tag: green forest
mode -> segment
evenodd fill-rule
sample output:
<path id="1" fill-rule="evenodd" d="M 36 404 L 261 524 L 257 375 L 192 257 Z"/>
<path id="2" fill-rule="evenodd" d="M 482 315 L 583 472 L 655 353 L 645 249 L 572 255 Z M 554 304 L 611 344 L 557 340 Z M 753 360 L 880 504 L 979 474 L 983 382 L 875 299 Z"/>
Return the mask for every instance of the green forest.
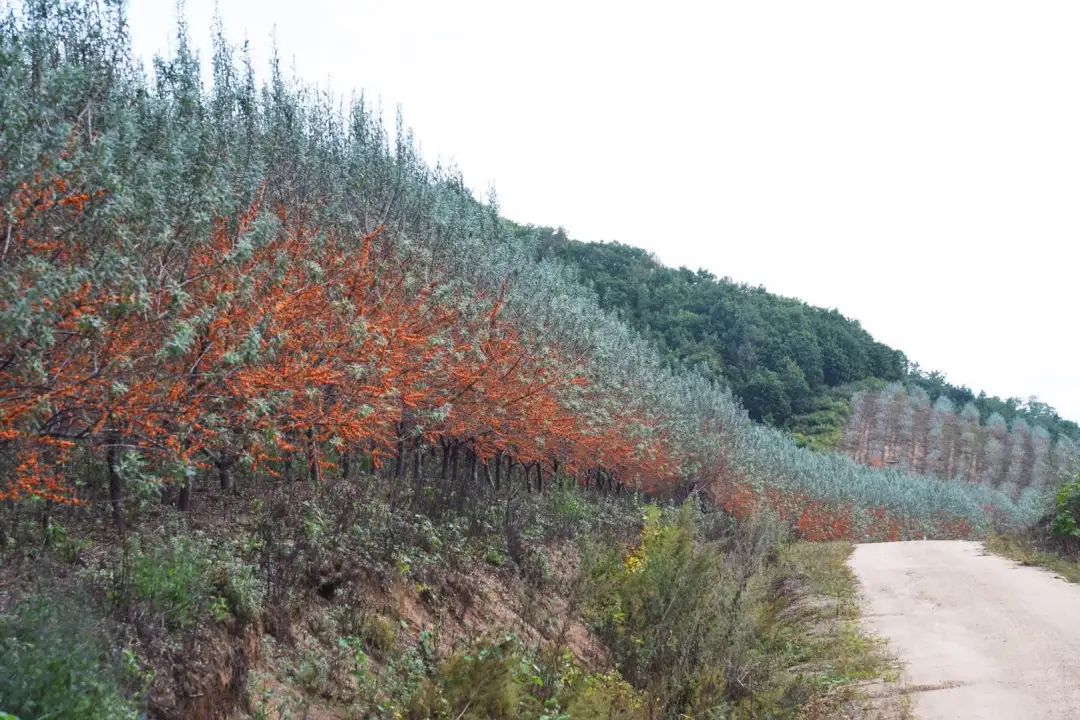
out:
<path id="1" fill-rule="evenodd" d="M 885 384 L 899 381 L 912 388 L 922 388 L 934 401 L 943 396 L 959 407 L 972 403 L 984 421 L 996 413 L 1009 423 L 1016 419 L 1047 430 L 1054 438 L 1063 433 L 1074 440 L 1080 439 L 1080 427 L 1037 399 L 1000 398 L 949 383 L 942 372 L 926 372 L 900 351 L 876 341 L 860 324 L 834 309 L 819 308 L 700 270 L 667 268 L 645 250 L 614 242 L 582 242 L 568 238 L 563 230 L 541 227 L 515 227 L 516 234 L 536 239 L 538 256 L 559 258 L 578 269 L 581 279 L 595 290 L 600 306 L 616 313 L 660 347 L 666 361 L 696 368 L 731 389 L 754 420 L 787 429 L 813 447 L 838 447 L 854 394 L 863 389 L 883 390 Z"/>

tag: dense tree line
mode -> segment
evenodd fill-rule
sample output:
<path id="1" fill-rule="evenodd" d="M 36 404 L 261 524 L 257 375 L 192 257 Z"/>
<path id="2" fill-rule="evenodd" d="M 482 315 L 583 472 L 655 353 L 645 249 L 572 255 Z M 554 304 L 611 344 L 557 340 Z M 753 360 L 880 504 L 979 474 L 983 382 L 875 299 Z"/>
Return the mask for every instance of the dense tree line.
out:
<path id="1" fill-rule="evenodd" d="M 700 270 L 667 268 L 645 250 L 613 242 L 582 242 L 569 239 L 563 231 L 544 227 L 520 227 L 518 234 L 535 236 L 539 255 L 567 260 L 595 290 L 601 306 L 618 314 L 659 345 L 666 359 L 698 367 L 709 377 L 727 384 L 748 410 L 751 418 L 811 436 L 836 434 L 826 444 L 837 441 L 853 396 L 867 387 L 899 381 L 927 392 L 933 401 L 943 396 L 959 407 L 972 403 L 984 422 L 997 413 L 1009 424 L 1016 418 L 1046 430 L 1054 437 L 1063 434 L 1080 441 L 1080 427 L 1035 398 L 997 398 L 949 383 L 941 372 L 926 372 L 916 364 L 909 364 L 904 353 L 879 343 L 856 322 L 833 310 L 819 308 Z"/>
<path id="2" fill-rule="evenodd" d="M 1075 475 L 1080 459 L 1077 446 L 1068 435 L 1061 434 L 1055 439 L 1045 427 L 1031 424 L 1020 415 L 1015 415 L 1010 423 L 996 411 L 984 423 L 973 400 L 959 408 L 946 394 L 939 395 L 935 401 L 922 387 L 909 389 L 899 384 L 893 384 L 880 392 L 864 391 L 855 395 L 851 419 L 845 431 L 843 449 L 857 461 L 878 467 L 897 466 L 913 471 L 997 487 L 1011 493 L 1030 487 L 1058 487 Z"/>
<path id="3" fill-rule="evenodd" d="M 711 377 L 726 382 L 746 407 L 752 419 L 782 426 L 796 414 L 806 412 L 828 388 L 871 378 L 899 381 L 907 370 L 906 356 L 875 341 L 859 324 L 836 311 L 817 308 L 800 301 L 771 294 L 764 289 L 718 278 L 707 271 L 665 267 L 646 251 L 618 243 L 586 243 L 569 240 L 561 231 L 534 227 L 541 253 L 566 260 L 581 270 L 582 277 L 594 287 L 601 305 L 620 314 L 662 348 L 667 358 L 703 367 Z"/>
<path id="4" fill-rule="evenodd" d="M 730 369 L 756 417 L 778 420 L 814 388 L 903 373 L 904 359 L 837 314 L 682 270 L 654 272 L 640 307 L 661 314 L 697 302 L 671 331 L 699 350 L 688 369 L 668 361 L 683 345 L 656 345 L 600 306 L 639 290 L 628 278 L 584 288 L 548 238 L 503 222 L 494 203 L 475 199 L 455 170 L 425 164 L 400 118 L 391 132 L 361 95 L 349 104 L 286 76 L 275 58 L 266 83 L 258 86 L 245 51 L 217 34 L 208 87 L 181 23 L 172 56 L 156 59 L 151 80 L 131 56 L 121 4 L 42 2 L 11 10 L 0 24 L 0 238 L 0 498 L 42 507 L 67 502 L 106 504 L 121 527 L 143 505 L 171 501 L 184 509 L 208 482 L 229 490 L 240 473 L 247 482 L 347 482 L 357 467 L 377 471 L 390 482 L 464 503 L 475 483 L 513 482 L 541 491 L 552 482 L 577 482 L 608 491 L 636 488 L 709 494 L 737 513 L 765 502 L 812 536 L 867 536 L 889 518 L 904 535 L 962 535 L 986 530 L 989 509 L 1017 525 L 1032 519 L 1038 500 L 896 471 L 878 472 L 840 456 L 806 452 L 778 431 L 754 423 L 718 378 Z M 616 248 L 612 252 L 648 269 L 648 256 Z"/>
<path id="5" fill-rule="evenodd" d="M 963 407 L 970 404 L 977 410 L 983 423 L 989 422 L 992 416 L 998 415 L 1008 424 L 1021 421 L 1033 427 L 1043 428 L 1054 438 L 1063 435 L 1074 441 L 1080 441 L 1080 425 L 1071 420 L 1063 418 L 1053 407 L 1035 397 L 1030 397 L 1025 400 L 1017 397 L 1002 398 L 988 395 L 982 391 L 975 393 L 968 387 L 949 383 L 942 372 L 926 372 L 916 364 L 910 368 L 906 381 L 909 386 L 922 389 L 934 400 L 944 397 L 957 407 Z"/>
<path id="6" fill-rule="evenodd" d="M 87 453 L 103 460 L 114 518 L 123 527 L 131 488 L 159 484 L 174 490 L 181 509 L 190 506 L 197 476 L 211 470 L 229 491 L 235 469 L 321 481 L 327 472 L 347 473 L 358 454 L 368 467 L 392 466 L 393 477 L 421 481 L 424 459 L 457 494 L 480 474 L 497 484 L 512 471 L 539 489 L 553 472 L 614 487 L 669 478 L 674 467 L 639 394 L 589 376 L 604 364 L 602 347 L 550 308 L 521 303 L 525 281 L 509 282 L 514 269 L 489 245 L 478 263 L 469 242 L 497 239 L 500 223 L 494 209 L 474 201 L 455 175 L 424 166 L 400 126 L 393 143 L 361 99 L 344 118 L 307 88 L 289 86 L 275 62 L 268 87 L 256 92 L 248 67 L 234 65 L 227 41 L 217 38 L 213 92 L 206 94 L 182 27 L 175 58 L 157 61 L 157 88 L 148 88 L 123 53 L 123 21 L 77 5 L 31 5 L 26 35 L 8 18 L 7 98 L 22 96 L 30 112 L 12 122 L 4 218 L 5 339 L 0 349 L 0 398 L 10 480 L 0 498 L 63 502 L 79 498 L 66 469 Z"/>

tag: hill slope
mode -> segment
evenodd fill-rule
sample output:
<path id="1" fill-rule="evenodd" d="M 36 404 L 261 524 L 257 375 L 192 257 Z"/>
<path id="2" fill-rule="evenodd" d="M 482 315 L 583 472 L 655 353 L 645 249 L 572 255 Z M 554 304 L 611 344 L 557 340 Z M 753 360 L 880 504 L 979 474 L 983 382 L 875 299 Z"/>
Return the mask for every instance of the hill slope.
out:
<path id="1" fill-rule="evenodd" d="M 561 230 L 532 226 L 514 228 L 519 235 L 535 238 L 539 257 L 556 257 L 579 269 L 582 279 L 595 289 L 601 306 L 616 313 L 660 346 L 666 359 L 701 368 L 708 377 L 724 382 L 746 407 L 752 419 L 788 429 L 808 445 L 838 447 L 854 395 L 861 390 L 880 390 L 894 380 L 925 391 L 933 402 L 944 396 L 959 408 L 971 403 L 984 422 L 997 413 L 1007 424 L 1017 420 L 1046 430 L 1051 436 L 1066 435 L 1072 440 L 1080 439 L 1080 427 L 1038 400 L 1002 399 L 948 383 L 940 372 L 926 372 L 910 363 L 904 353 L 878 342 L 856 322 L 833 310 L 815 307 L 700 270 L 666 268 L 646 251 L 618 243 L 589 243 L 571 240 Z"/>
<path id="2" fill-rule="evenodd" d="M 644 250 L 616 243 L 581 243 L 548 228 L 525 229 L 536 234 L 540 255 L 557 257 L 579 268 L 583 279 L 596 290 L 600 305 L 619 314 L 660 345 L 666 357 L 704 368 L 712 378 L 723 379 L 740 399 L 753 419 L 780 426 L 809 409 L 830 388 L 869 379 L 900 380 L 907 372 L 907 359 L 902 353 L 877 342 L 862 327 L 833 310 L 826 310 L 714 276 L 703 270 L 666 268 Z"/>
<path id="3" fill-rule="evenodd" d="M 0 302 L 0 403 L 6 472 L 0 496 L 13 502 L 106 502 L 122 529 L 135 500 L 157 486 L 184 508 L 209 472 L 226 488 L 240 471 L 318 480 L 355 466 L 391 466 L 399 480 L 437 459 L 440 477 L 462 494 L 466 477 L 497 479 L 517 469 L 540 489 L 557 480 L 681 495 L 695 490 L 713 494 L 734 510 L 765 502 L 814 537 L 967 534 L 988 528 L 987 507 L 1016 525 L 1029 521 L 1034 501 L 914 475 L 872 471 L 842 458 L 800 450 L 783 434 L 755 424 L 715 377 L 731 343 L 746 357 L 745 387 L 767 386 L 786 398 L 756 355 L 790 371 L 790 385 L 837 383 L 902 372 L 902 358 L 838 315 L 702 279 L 696 283 L 656 283 L 724 296 L 713 321 L 739 335 L 711 354 L 715 366 L 689 370 L 665 362 L 665 352 L 605 309 L 560 261 L 545 258 L 545 237 L 508 232 L 496 209 L 473 198 L 458 175 L 425 165 L 403 126 L 392 136 L 361 98 L 344 113 L 274 65 L 262 90 L 237 51 L 219 36 L 209 88 L 181 30 L 173 57 L 158 59 L 153 85 L 131 61 L 121 17 L 80 4 L 44 4 L 3 24 L 2 89 L 5 117 L 0 196 L 4 198 L 6 250 Z M 785 319 L 787 333 L 769 329 L 773 317 Z M 101 469 L 81 477 L 84 462 Z"/>
<path id="4" fill-rule="evenodd" d="M 208 85 L 181 23 L 173 54 L 156 59 L 152 81 L 131 56 L 122 4 L 47 0 L 12 9 L 0 22 L 0 695 L 4 710 L 29 718 L 225 718 L 240 708 L 255 716 L 403 717 L 457 720 L 571 714 L 576 718 L 794 715 L 806 702 L 838 700 L 835 687 L 878 675 L 872 644 L 838 625 L 853 588 L 841 567 L 848 538 L 965 537 L 1032 523 L 1041 507 L 1034 488 L 1016 495 L 799 449 L 784 432 L 754 422 L 713 372 L 667 362 L 663 351 L 612 313 L 533 237 L 516 233 L 454 173 L 425 164 L 403 124 L 392 133 L 362 98 L 344 106 L 271 65 L 266 85 L 257 86 L 245 52 L 218 36 Z M 836 340 L 820 382 L 851 380 L 841 369 L 867 354 L 853 372 L 889 372 L 889 357 L 835 315 L 810 313 L 809 326 Z M 797 607 L 804 583 L 836 602 Z M 842 541 L 808 549 L 790 538 Z"/>

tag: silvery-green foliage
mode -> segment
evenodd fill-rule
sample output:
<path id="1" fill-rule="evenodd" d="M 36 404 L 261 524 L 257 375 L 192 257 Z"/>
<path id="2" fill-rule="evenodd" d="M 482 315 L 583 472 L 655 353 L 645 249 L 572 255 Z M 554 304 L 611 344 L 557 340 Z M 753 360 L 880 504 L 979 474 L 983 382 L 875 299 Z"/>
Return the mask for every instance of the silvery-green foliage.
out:
<path id="1" fill-rule="evenodd" d="M 237 49 L 219 28 L 212 52 L 209 88 L 181 22 L 172 55 L 157 58 L 148 72 L 131 58 L 120 2 L 94 3 L 64 0 L 15 6 L 0 24 L 0 194 L 6 198 L 50 158 L 49 172 L 70 177 L 83 188 L 106 191 L 69 235 L 89 244 L 95 262 L 75 267 L 45 264 L 0 265 L 0 292 L 12 300 L 0 308 L 0 332 L 14 338 L 34 336 L 40 349 L 49 345 L 43 299 L 59 297 L 86 282 L 125 288 L 134 302 L 122 313 L 143 311 L 138 302 L 152 290 L 169 290 L 176 311 L 186 303 L 177 270 L 200 244 L 208 241 L 213 222 L 235 218 L 259 198 L 263 212 L 224 262 L 237 266 L 277 233 L 276 208 L 309 208 L 313 228 L 357 239 L 381 227 L 380 250 L 405 258 L 411 291 L 438 283 L 437 302 L 470 317 L 505 295 L 504 317 L 526 338 L 536 357 L 587 379 L 587 389 L 569 386 L 562 401 L 588 427 L 602 428 L 615 412 L 640 418 L 628 431 L 640 448 L 662 433 L 679 467 L 672 481 L 695 485 L 735 481 L 861 509 L 882 508 L 907 519 L 959 518 L 984 531 L 989 506 L 1014 526 L 1032 521 L 1037 504 L 1026 489 L 1017 501 L 988 486 L 937 480 L 896 469 L 875 471 L 838 454 L 819 454 L 800 448 L 784 433 L 752 423 L 731 393 L 692 368 L 672 368 L 650 343 L 614 315 L 603 312 L 572 270 L 539 257 L 533 238 L 513 232 L 499 217 L 496 205 L 477 200 L 456 168 L 426 164 L 399 112 L 392 132 L 383 124 L 382 111 L 362 95 L 347 101 L 286 75 L 275 52 L 267 83 L 257 87 L 246 46 Z M 181 353 L 192 345 L 200 318 L 176 313 L 171 336 L 162 338 L 162 353 Z M 258 352 L 273 352 L 273 339 L 255 333 L 228 361 L 253 363 Z M 1057 478 L 1078 453 L 1059 441 L 1044 472 Z M 249 399 L 252 416 L 264 415 L 288 399 L 273 395 Z M 877 399 L 869 393 L 856 404 L 856 414 L 876 413 Z M 145 473 L 133 454 L 124 461 L 133 478 Z M 93 331 L 102 333 L 115 318 L 95 318 Z M 93 239 L 109 236 L 122 242 L 103 244 L 97 252 Z M 22 362 L 31 369 L 37 360 L 30 350 Z M 437 423 L 442 409 L 419 419 Z M 996 426 L 990 423 L 988 444 L 995 442 Z M 241 280 L 235 292 L 252 292 Z M 909 421 L 918 425 L 918 406 Z"/>

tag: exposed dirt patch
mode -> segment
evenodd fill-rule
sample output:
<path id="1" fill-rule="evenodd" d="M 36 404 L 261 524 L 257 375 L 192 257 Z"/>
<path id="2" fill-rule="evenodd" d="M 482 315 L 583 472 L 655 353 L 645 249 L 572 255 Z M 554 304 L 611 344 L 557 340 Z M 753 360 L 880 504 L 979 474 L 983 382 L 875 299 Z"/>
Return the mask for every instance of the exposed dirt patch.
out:
<path id="1" fill-rule="evenodd" d="M 551 572 L 551 579 L 539 587 L 526 582 L 511 566 L 498 567 L 477 563 L 468 571 L 450 570 L 434 578 L 430 586 L 393 575 L 388 576 L 361 570 L 349 574 L 329 599 L 313 585 L 312 597 L 301 616 L 292 618 L 287 633 L 279 633 L 279 639 L 264 635 L 261 663 L 251 669 L 246 700 L 250 712 L 258 711 L 266 718 L 305 717 L 314 720 L 334 720 L 350 716 L 333 689 L 321 692 L 299 689 L 296 674 L 304 656 L 326 655 L 333 642 L 330 616 L 345 611 L 382 616 L 401 629 L 394 647 L 397 653 L 415 644 L 425 631 L 438 655 L 444 657 L 485 635 L 513 633 L 528 647 L 555 645 L 570 650 L 585 667 L 603 667 L 606 658 L 602 645 L 580 619 L 570 599 L 580 557 L 570 541 L 551 544 L 544 549 Z M 331 668 L 329 686 L 346 694 L 354 679 Z M 383 668 L 379 658 L 372 657 L 372 670 L 378 672 Z"/>
<path id="2" fill-rule="evenodd" d="M 228 710 L 238 703 L 245 692 L 249 670 L 259 662 L 261 630 L 256 625 L 235 632 L 222 625 L 207 625 L 197 630 L 181 651 L 158 656 L 154 680 L 149 690 L 148 705 L 152 715 L 171 718 L 206 718 L 210 720 L 220 720 L 228 717 Z"/>

